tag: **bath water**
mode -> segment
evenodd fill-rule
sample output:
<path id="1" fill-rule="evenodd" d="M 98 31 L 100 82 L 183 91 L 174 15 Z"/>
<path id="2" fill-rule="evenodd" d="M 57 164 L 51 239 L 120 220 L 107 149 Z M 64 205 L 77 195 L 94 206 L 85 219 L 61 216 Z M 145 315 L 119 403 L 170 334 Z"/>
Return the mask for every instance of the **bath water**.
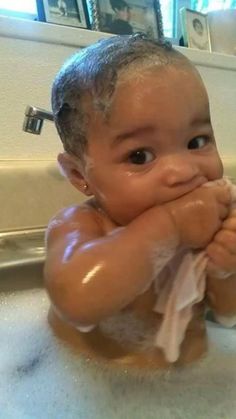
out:
<path id="1" fill-rule="evenodd" d="M 47 322 L 49 303 L 48 298 L 43 288 L 23 291 L 0 293 L 0 419 L 153 419 L 232 419 L 236 418 L 236 330 L 223 328 L 215 323 L 208 323 L 210 346 L 209 353 L 205 358 L 191 366 L 172 371 L 146 373 L 121 369 L 116 371 L 92 360 L 81 357 L 74 353 L 54 335 Z"/>

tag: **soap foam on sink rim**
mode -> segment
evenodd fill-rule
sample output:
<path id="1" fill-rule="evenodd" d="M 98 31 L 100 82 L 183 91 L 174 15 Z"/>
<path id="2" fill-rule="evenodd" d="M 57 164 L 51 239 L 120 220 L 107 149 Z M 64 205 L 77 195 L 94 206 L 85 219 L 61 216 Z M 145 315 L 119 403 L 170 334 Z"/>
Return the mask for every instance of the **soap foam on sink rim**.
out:
<path id="1" fill-rule="evenodd" d="M 232 419 L 236 418 L 236 329 L 224 329 L 215 324 L 210 324 L 209 333 L 212 343 L 210 351 L 206 358 L 189 367 L 181 369 L 154 373 L 134 372 L 123 369 L 118 371 L 74 354 L 66 344 L 62 344 L 54 335 L 47 322 L 47 314 L 49 306 L 48 297 L 43 289 L 36 289 L 28 291 L 0 294 L 0 352 L 1 356 L 0 369 L 0 419 L 7 419 L 109 419 L 183 419 L 217 419 L 221 418 Z"/>

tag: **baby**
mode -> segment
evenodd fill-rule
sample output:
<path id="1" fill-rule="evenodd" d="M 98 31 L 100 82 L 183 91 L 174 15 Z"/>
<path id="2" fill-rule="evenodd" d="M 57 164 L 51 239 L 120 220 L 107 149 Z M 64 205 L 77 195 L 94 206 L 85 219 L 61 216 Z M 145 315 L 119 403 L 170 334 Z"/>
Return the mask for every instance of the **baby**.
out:
<path id="1" fill-rule="evenodd" d="M 155 345 L 154 340 L 163 316 L 153 310 L 157 298 L 155 281 L 176 255 L 187 249 L 197 250 L 205 249 L 208 259 L 205 299 L 193 307 L 192 317 L 181 345 L 178 365 L 196 360 L 206 351 L 207 343 L 204 315 L 206 307 L 210 307 L 218 316 L 228 319 L 236 315 L 236 212 L 230 209 L 231 198 L 228 186 L 222 180 L 207 189 L 204 183 L 222 178 L 223 170 L 213 134 L 207 93 L 198 72 L 187 58 L 167 44 L 150 40 L 140 35 L 118 36 L 103 40 L 77 53 L 64 65 L 54 81 L 52 92 L 52 104 L 56 125 L 65 149 L 57 158 L 64 173 L 75 188 L 89 198 L 85 203 L 64 209 L 51 220 L 47 233 L 47 258 L 45 268 L 45 282 L 52 304 L 50 319 L 55 329 L 65 339 L 69 340 L 82 351 L 119 364 L 159 367 L 170 365 L 162 350 Z"/>

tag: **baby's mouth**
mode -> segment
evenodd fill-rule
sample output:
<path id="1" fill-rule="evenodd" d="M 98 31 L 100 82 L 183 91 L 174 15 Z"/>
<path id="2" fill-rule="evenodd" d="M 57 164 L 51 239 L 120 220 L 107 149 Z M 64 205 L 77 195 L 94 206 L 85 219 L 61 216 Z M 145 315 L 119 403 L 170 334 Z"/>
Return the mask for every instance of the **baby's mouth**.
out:
<path id="1" fill-rule="evenodd" d="M 185 183 L 180 184 L 174 187 L 176 193 L 174 197 L 171 199 L 174 200 L 180 198 L 186 194 L 187 194 L 191 192 L 197 188 L 203 185 L 208 182 L 208 179 L 204 176 L 197 176 L 192 179 L 192 180 Z"/>
<path id="2" fill-rule="evenodd" d="M 186 192 L 184 193 L 188 193 L 208 182 L 208 179 L 204 176 L 198 176 L 194 178 L 189 182 L 187 183 L 186 188 Z"/>

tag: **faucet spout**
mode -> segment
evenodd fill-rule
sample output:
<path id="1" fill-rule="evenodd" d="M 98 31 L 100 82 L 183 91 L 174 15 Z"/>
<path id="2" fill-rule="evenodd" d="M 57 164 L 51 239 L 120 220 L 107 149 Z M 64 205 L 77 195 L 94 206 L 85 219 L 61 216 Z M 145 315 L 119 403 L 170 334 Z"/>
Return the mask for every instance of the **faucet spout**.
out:
<path id="1" fill-rule="evenodd" d="M 54 121 L 52 120 L 54 120 L 52 112 L 47 111 L 33 106 L 27 106 L 25 112 L 25 116 L 23 124 L 23 131 L 34 134 L 39 135 L 41 134 L 41 132 L 44 120 Z"/>

